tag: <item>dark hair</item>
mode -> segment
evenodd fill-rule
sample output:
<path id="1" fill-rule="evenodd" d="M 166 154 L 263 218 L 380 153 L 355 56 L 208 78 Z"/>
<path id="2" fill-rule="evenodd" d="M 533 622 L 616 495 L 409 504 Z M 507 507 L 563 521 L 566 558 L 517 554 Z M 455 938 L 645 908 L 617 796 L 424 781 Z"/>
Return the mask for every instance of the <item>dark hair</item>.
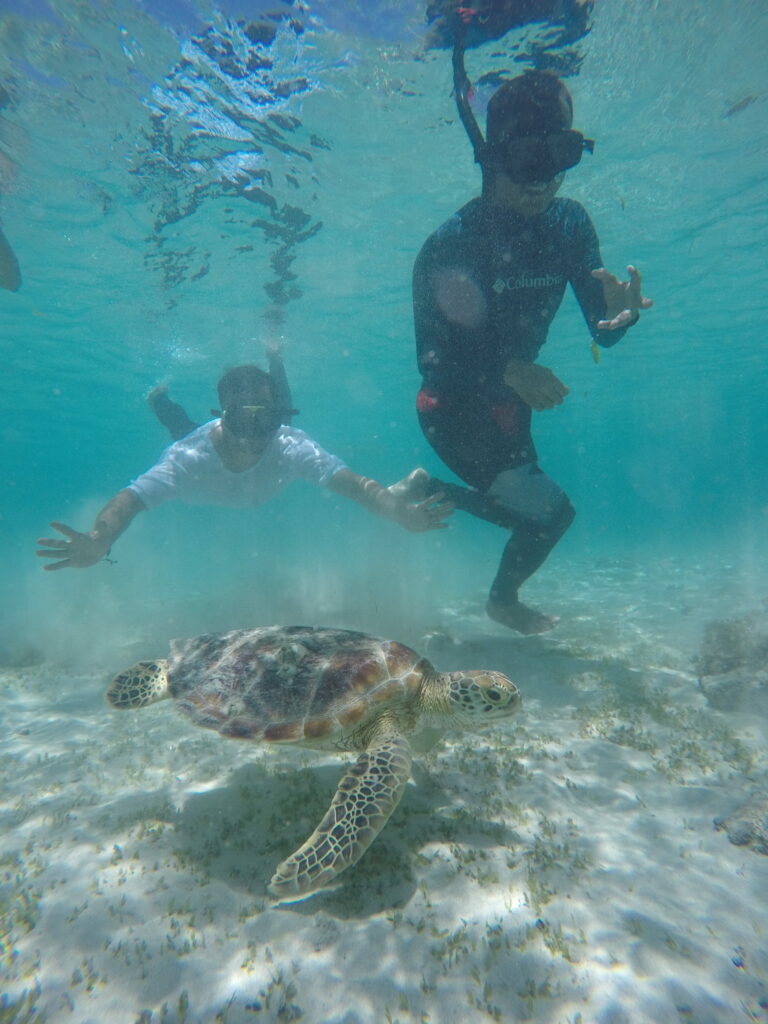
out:
<path id="1" fill-rule="evenodd" d="M 249 364 L 230 368 L 226 371 L 220 379 L 217 386 L 219 401 L 223 409 L 227 407 L 227 401 L 232 392 L 247 388 L 257 389 L 263 385 L 267 386 L 273 401 L 276 402 L 277 398 L 274 382 L 270 374 L 253 364 Z"/>
<path id="2" fill-rule="evenodd" d="M 486 135 L 487 143 L 493 145 L 503 141 L 505 135 L 511 135 L 509 128 L 514 126 L 514 134 L 536 134 L 570 128 L 573 118 L 573 105 L 570 93 L 564 83 L 552 72 L 527 71 L 523 74 L 504 82 L 495 92 L 488 103 Z"/>

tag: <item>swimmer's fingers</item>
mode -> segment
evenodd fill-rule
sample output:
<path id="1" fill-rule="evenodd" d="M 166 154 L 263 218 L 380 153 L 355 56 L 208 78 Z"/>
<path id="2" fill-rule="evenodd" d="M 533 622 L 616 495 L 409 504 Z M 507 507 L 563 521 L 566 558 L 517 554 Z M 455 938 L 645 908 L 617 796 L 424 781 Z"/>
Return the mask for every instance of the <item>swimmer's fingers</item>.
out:
<path id="1" fill-rule="evenodd" d="M 569 393 L 569 389 L 556 375 L 552 374 L 547 381 L 546 398 L 554 405 L 562 404 L 563 400 Z"/>
<path id="2" fill-rule="evenodd" d="M 65 540 L 54 538 L 41 538 L 37 541 L 40 548 L 37 552 L 38 557 L 59 560 L 43 568 L 50 571 L 66 568 L 87 568 L 101 559 L 109 549 L 109 542 L 75 530 L 63 523 L 56 521 L 49 524 L 70 539 Z"/>
<path id="3" fill-rule="evenodd" d="M 629 280 L 623 281 L 603 267 L 592 271 L 592 276 L 602 283 L 609 312 L 614 307 L 609 316 L 612 320 L 619 311 L 615 306 L 620 306 L 633 310 L 650 308 L 653 304 L 653 299 L 642 297 L 642 277 L 635 265 L 628 265 L 627 269 Z"/>
<path id="4" fill-rule="evenodd" d="M 635 266 L 629 265 L 627 269 L 630 277 L 628 291 L 628 293 L 632 301 L 630 304 L 632 308 L 639 310 L 650 308 L 653 304 L 653 299 L 642 297 L 642 278 L 639 272 Z"/>
<path id="5" fill-rule="evenodd" d="M 80 532 L 75 530 L 64 523 L 59 521 L 51 521 L 49 525 L 63 534 L 71 540 L 75 539 L 83 535 Z M 63 543 L 60 540 L 59 543 Z"/>
<path id="6" fill-rule="evenodd" d="M 44 567 L 50 569 L 66 567 L 69 563 L 69 556 L 73 543 L 78 541 L 82 535 L 62 522 L 52 521 L 49 525 L 65 535 L 68 539 L 49 537 L 38 538 L 37 543 L 41 548 L 35 553 L 40 557 L 61 559 L 66 553 L 67 557 L 63 563 Z"/>
<path id="7" fill-rule="evenodd" d="M 561 404 L 569 392 L 568 388 L 549 368 L 534 364 L 529 364 L 511 360 L 508 364 L 505 373 L 504 380 L 519 396 L 523 401 L 536 411 L 549 409 Z"/>
<path id="8" fill-rule="evenodd" d="M 47 564 L 42 567 L 44 571 L 55 571 L 67 568 L 73 567 L 70 559 L 66 558 L 58 561 Z M 61 551 L 56 554 L 42 551 L 38 551 L 37 555 L 41 557 L 47 557 L 52 558 L 61 556 Z"/>
<path id="9" fill-rule="evenodd" d="M 619 286 L 621 283 L 617 277 L 605 268 L 599 268 L 592 271 L 591 275 L 605 286 L 607 284 L 610 286 Z"/>
<path id="10" fill-rule="evenodd" d="M 65 568 L 69 568 L 72 564 L 69 555 L 69 542 L 48 538 L 40 538 L 37 543 L 43 546 L 36 551 L 36 555 L 41 558 L 55 559 L 58 560 L 42 567 L 46 571 L 53 571 Z"/>
<path id="11" fill-rule="evenodd" d="M 635 312 L 628 308 L 623 310 L 616 316 L 608 320 L 602 320 L 597 322 L 597 329 L 606 331 L 615 330 L 626 326 L 635 320 Z"/>
<path id="12" fill-rule="evenodd" d="M 536 411 L 542 411 L 553 408 L 561 404 L 569 393 L 569 388 L 552 373 L 547 370 L 546 375 L 542 375 L 536 386 L 521 397 Z"/>
<path id="13" fill-rule="evenodd" d="M 443 500 L 445 496 L 443 492 L 437 492 L 421 502 L 417 503 L 416 507 L 425 510 L 433 521 L 437 522 L 445 519 L 451 516 L 455 509 L 454 504 L 449 501 Z"/>
<path id="14" fill-rule="evenodd" d="M 444 520 L 453 514 L 454 506 L 450 503 L 439 500 L 444 496 L 440 493 L 436 493 L 424 500 L 410 506 L 403 525 L 413 532 L 425 532 L 438 529 L 445 529 L 448 525 Z"/>
<path id="15" fill-rule="evenodd" d="M 48 552 L 52 554 L 56 553 L 60 554 L 62 550 L 66 550 L 69 545 L 68 541 L 55 538 L 37 538 L 37 544 L 44 548 L 55 549 L 54 551 Z"/>
<path id="16" fill-rule="evenodd" d="M 54 520 L 49 525 L 64 534 L 69 540 L 51 537 L 44 537 L 38 538 L 37 543 L 40 548 L 36 553 L 38 557 L 57 559 L 61 559 L 66 555 L 65 561 L 54 565 L 45 566 L 46 569 L 64 568 L 69 564 L 68 554 L 73 540 L 79 535 L 72 529 L 65 524 Z"/>
<path id="17" fill-rule="evenodd" d="M 653 304 L 653 300 L 642 297 L 642 278 L 636 267 L 630 264 L 627 269 L 630 280 L 622 281 L 603 267 L 592 271 L 592 276 L 602 283 L 606 309 L 606 318 L 597 322 L 597 329 L 605 331 L 614 330 L 628 326 L 635 322 L 641 309 L 649 309 Z"/>

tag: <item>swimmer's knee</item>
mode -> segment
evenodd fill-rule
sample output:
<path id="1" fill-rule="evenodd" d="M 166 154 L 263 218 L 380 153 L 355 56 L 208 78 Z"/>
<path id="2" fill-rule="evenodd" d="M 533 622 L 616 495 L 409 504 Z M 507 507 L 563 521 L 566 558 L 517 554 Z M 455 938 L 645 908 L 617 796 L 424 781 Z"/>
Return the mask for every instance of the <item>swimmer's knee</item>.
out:
<path id="1" fill-rule="evenodd" d="M 563 532 L 571 526 L 576 516 L 576 510 L 567 495 L 564 495 L 564 501 L 560 510 L 556 518 L 556 522 L 560 524 Z"/>
<path id="2" fill-rule="evenodd" d="M 519 519 L 520 524 L 528 524 L 530 528 L 547 534 L 562 535 L 572 523 L 576 513 L 566 493 L 534 463 L 501 472 L 493 482 L 488 493 L 496 502 Z"/>
<path id="3" fill-rule="evenodd" d="M 550 508 L 536 519 L 530 520 L 525 528 L 540 540 L 546 540 L 550 543 L 554 544 L 566 533 L 575 519 L 576 511 L 567 496 L 563 494 L 563 500 L 555 506 Z"/>
<path id="4" fill-rule="evenodd" d="M 571 526 L 576 516 L 576 510 L 570 501 L 567 495 L 563 494 L 563 501 L 560 507 L 555 513 L 549 527 L 549 531 L 558 538 L 562 536 Z"/>

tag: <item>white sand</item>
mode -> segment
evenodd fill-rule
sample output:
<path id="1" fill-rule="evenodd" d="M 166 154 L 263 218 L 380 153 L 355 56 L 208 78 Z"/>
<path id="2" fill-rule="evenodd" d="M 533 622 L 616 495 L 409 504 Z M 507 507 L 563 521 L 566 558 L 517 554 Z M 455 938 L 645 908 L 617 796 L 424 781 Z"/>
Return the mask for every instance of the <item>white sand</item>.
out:
<path id="1" fill-rule="evenodd" d="M 1 951 L 6 1001 L 21 1001 L 15 1016 L 7 1005 L 0 1021 L 137 1022 L 458 1022 L 491 1020 L 589 1024 L 768 1021 L 768 857 L 731 843 L 711 823 L 755 792 L 768 792 L 768 722 L 763 715 L 709 709 L 691 667 L 704 620 L 750 610 L 760 595 L 728 571 L 667 562 L 652 569 L 623 564 L 574 570 L 545 574 L 528 595 L 564 620 L 547 638 L 517 638 L 482 617 L 480 603 L 435 612 L 430 637 L 399 636 L 427 653 L 439 668 L 492 667 L 508 672 L 524 691 L 524 712 L 489 735 L 455 735 L 415 766 L 415 782 L 384 832 L 337 890 L 288 907 L 272 907 L 265 886 L 276 864 L 310 832 L 334 791 L 341 762 L 287 748 L 255 748 L 194 728 L 168 702 L 139 713 L 111 712 L 100 697 L 114 663 L 86 676 L 49 665 L 4 672 L 0 680 L 3 702 Z"/>

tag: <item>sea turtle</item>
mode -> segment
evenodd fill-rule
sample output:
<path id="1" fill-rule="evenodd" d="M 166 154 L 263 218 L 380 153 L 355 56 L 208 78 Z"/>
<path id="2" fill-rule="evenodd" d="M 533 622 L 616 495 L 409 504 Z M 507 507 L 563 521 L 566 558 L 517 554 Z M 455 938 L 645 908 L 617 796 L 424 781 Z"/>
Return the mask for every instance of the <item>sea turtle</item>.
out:
<path id="1" fill-rule="evenodd" d="M 493 671 L 461 671 L 439 674 L 427 660 L 401 643 L 351 631 L 295 626 L 268 626 L 172 641 L 169 659 L 140 662 L 115 677 L 107 691 L 107 701 L 117 709 L 137 709 L 172 696 L 183 713 L 199 725 L 238 739 L 297 744 L 315 748 L 361 752 L 343 777 L 327 812 L 306 842 L 279 866 L 268 887 L 282 901 L 301 899 L 333 882 L 341 871 L 356 863 L 384 826 L 400 800 L 410 775 L 412 750 L 428 750 L 449 727 L 480 727 L 513 715 L 522 704 L 518 688 L 503 674 Z"/>

